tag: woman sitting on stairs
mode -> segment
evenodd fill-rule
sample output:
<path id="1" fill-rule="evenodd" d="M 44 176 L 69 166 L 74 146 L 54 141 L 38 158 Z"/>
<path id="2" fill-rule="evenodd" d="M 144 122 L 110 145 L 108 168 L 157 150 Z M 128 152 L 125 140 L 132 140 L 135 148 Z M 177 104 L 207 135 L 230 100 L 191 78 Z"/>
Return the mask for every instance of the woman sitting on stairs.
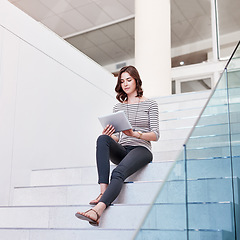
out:
<path id="1" fill-rule="evenodd" d="M 80 219 L 89 221 L 90 225 L 98 226 L 100 217 L 106 208 L 114 201 L 121 191 L 125 179 L 152 161 L 151 145 L 150 141 L 157 141 L 159 138 L 159 129 L 158 106 L 156 102 L 143 96 L 142 83 L 138 72 L 136 68 L 132 66 L 122 67 L 118 76 L 117 84 L 115 89 L 119 103 L 114 106 L 113 111 L 115 112 L 123 110 L 128 118 L 133 128 L 116 134 L 113 126 L 109 125 L 104 129 L 102 135 L 100 135 L 97 141 L 97 149 L 96 155 L 98 174 L 101 194 L 96 199 L 91 201 L 90 204 L 95 206 L 91 209 L 85 212 L 78 212 L 74 215 Z M 110 185 L 109 182 L 110 164 L 109 159 L 118 166 L 112 171 Z"/>

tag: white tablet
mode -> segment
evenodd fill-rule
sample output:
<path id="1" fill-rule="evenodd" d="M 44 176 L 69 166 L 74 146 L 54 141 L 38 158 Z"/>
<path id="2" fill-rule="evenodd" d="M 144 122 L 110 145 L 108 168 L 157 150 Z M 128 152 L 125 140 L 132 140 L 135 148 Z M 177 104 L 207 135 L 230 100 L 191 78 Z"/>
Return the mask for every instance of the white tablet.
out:
<path id="1" fill-rule="evenodd" d="M 114 113 L 104 116 L 102 116 L 98 118 L 104 129 L 107 125 L 112 125 L 115 129 L 116 132 L 124 131 L 125 130 L 132 129 L 132 127 L 124 112 L 125 111 L 119 111 L 115 113 Z"/>

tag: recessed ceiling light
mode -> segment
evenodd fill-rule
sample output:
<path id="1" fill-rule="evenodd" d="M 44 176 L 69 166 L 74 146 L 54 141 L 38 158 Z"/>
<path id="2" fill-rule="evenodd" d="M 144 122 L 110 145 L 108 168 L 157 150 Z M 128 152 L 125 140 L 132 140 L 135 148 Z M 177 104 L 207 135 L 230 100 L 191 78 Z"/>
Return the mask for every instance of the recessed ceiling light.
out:
<path id="1" fill-rule="evenodd" d="M 180 65 L 184 65 L 184 61 L 180 61 Z"/>

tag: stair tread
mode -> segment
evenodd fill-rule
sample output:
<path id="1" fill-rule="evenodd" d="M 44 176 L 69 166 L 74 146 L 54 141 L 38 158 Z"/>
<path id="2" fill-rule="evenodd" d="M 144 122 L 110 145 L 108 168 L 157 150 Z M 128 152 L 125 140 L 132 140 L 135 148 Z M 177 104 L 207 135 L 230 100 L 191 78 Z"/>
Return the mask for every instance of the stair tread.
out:
<path id="1" fill-rule="evenodd" d="M 68 206 L 44 207 L 40 207 L 16 207 L 4 208 L 0 207 L 0 228 L 22 228 L 26 227 L 31 228 L 53 228 L 57 229 L 68 228 L 68 229 L 85 228 L 94 229 L 88 222 L 79 220 L 74 216 L 77 211 L 86 211 L 90 206 Z M 99 228 L 112 229 L 138 229 L 141 223 L 149 209 L 149 205 L 144 205 L 141 204 L 137 205 L 113 205 L 108 208 L 101 217 L 101 219 Z M 156 223 L 156 228 L 163 229 L 169 229 L 184 228 L 184 222 L 176 222 L 173 215 L 178 218 L 185 215 L 185 203 L 181 204 L 176 204 L 172 205 L 166 204 L 162 204 L 154 205 L 154 209 L 150 210 L 154 213 L 152 217 L 158 216 L 158 220 Z M 211 226 L 217 227 L 219 226 L 226 230 L 231 227 L 231 223 L 226 224 L 226 219 L 231 216 L 231 210 L 232 206 L 230 201 L 225 203 L 199 204 L 189 204 L 190 213 L 192 214 L 196 211 L 201 210 L 198 215 L 204 217 L 206 212 L 217 211 L 221 210 L 225 217 L 224 219 L 219 219 L 215 222 L 213 221 Z M 194 226 L 194 222 L 188 227 Z M 167 219 L 165 213 L 169 214 Z M 204 221 L 201 226 L 205 226 Z M 138 218 L 135 218 L 137 214 Z M 22 217 L 15 217 L 20 216 Z"/>
<path id="2" fill-rule="evenodd" d="M 38 229 L 32 229 L 24 228 L 20 230 L 16 228 L 6 229 L 0 229 L 0 239 L 8 240 L 13 239 L 35 240 L 50 239 L 67 240 L 65 239 L 84 240 L 95 240 L 93 239 L 104 240 L 132 240 L 135 234 L 135 230 L 123 229 L 118 230 L 112 229 L 92 229 L 89 232 L 89 228 L 83 229 L 85 228 L 65 229 L 67 228 L 59 229 L 50 229 L 46 228 Z"/>
<path id="3" fill-rule="evenodd" d="M 104 229 L 97 229 L 95 228 L 91 230 L 82 228 L 83 229 L 56 229 L 38 229 L 31 229 L 25 228 L 20 230 L 16 228 L 12 228 L 10 229 L 1 229 L 0 234 L 0 239 L 17 239 L 32 240 L 53 239 L 64 240 L 68 239 L 81 240 L 91 240 L 95 239 L 102 240 L 130 240 L 134 239 L 136 232 L 135 230 L 123 229 L 118 230 Z M 146 239 L 148 239 L 147 237 L 151 236 L 151 239 L 158 239 L 160 236 L 163 239 L 174 239 L 176 240 L 184 238 L 186 230 L 184 229 L 172 229 L 174 230 L 159 229 L 158 231 L 154 230 L 143 230 L 140 234 L 146 234 Z M 204 234 L 210 236 L 208 239 L 224 239 L 220 238 L 224 230 L 212 229 L 189 229 L 190 233 L 200 235 Z M 215 238 L 211 238 L 210 234 L 214 234 Z M 182 237 L 181 233 L 184 235 Z"/>

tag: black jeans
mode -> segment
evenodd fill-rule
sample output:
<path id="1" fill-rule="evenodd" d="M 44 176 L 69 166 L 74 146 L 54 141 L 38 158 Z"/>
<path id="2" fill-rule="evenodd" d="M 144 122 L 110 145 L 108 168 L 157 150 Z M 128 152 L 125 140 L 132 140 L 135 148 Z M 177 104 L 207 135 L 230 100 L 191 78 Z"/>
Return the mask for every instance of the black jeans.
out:
<path id="1" fill-rule="evenodd" d="M 104 183 L 109 184 L 107 189 L 101 198 L 100 202 L 105 203 L 107 207 L 114 201 L 119 194 L 122 188 L 125 179 L 152 161 L 152 154 L 147 148 L 140 146 L 126 146 L 124 147 L 119 144 L 110 137 L 106 135 L 100 135 L 97 141 L 97 149 L 96 154 L 98 174 L 99 178 L 98 183 Z M 110 184 L 109 185 L 110 163 L 110 159 L 114 164 L 118 165 L 112 172 Z"/>

